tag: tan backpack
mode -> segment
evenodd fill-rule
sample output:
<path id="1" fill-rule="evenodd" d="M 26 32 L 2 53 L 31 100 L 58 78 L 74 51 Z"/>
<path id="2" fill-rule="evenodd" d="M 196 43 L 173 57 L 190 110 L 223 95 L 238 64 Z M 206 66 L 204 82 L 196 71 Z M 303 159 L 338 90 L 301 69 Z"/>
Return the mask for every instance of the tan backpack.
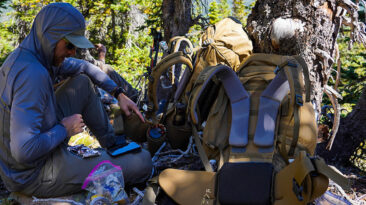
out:
<path id="1" fill-rule="evenodd" d="M 193 85 L 201 71 L 208 66 L 215 66 L 219 64 L 223 64 L 229 66 L 235 71 L 237 71 L 241 62 L 252 53 L 253 48 L 252 43 L 245 31 L 243 29 L 241 22 L 232 17 L 228 17 L 218 22 L 214 25 L 209 26 L 204 32 L 201 37 L 201 45 L 200 49 L 196 53 L 193 73 L 191 78 L 185 90 L 185 99 L 188 101 L 191 91 Z"/>
<path id="2" fill-rule="evenodd" d="M 297 56 L 284 56 L 265 54 L 254 54 L 241 64 L 236 74 L 231 68 L 224 65 L 213 66 L 205 68 L 198 77 L 193 87 L 191 97 L 189 101 L 189 114 L 197 148 L 206 171 L 192 171 L 168 169 L 163 171 L 159 176 L 159 184 L 166 193 L 178 204 L 285 204 L 307 204 L 323 194 L 328 186 L 328 177 L 345 188 L 349 188 L 349 182 L 325 164 L 323 160 L 317 157 L 312 157 L 316 146 L 317 130 L 314 112 L 309 95 L 310 82 L 306 64 L 302 58 Z M 211 103 L 201 99 L 206 93 L 214 92 L 216 97 Z M 218 168 L 215 173 L 210 163 L 210 159 L 215 159 L 218 163 Z M 213 84 L 219 85 L 217 90 L 208 89 Z M 209 106 L 208 113 L 203 110 L 204 106 Z"/>
<path id="3" fill-rule="evenodd" d="M 171 96 L 173 100 L 168 107 L 165 117 L 165 124 L 167 128 L 167 138 L 173 148 L 185 149 L 191 135 L 191 127 L 187 122 L 185 114 L 187 108 L 188 102 L 193 84 L 204 67 L 220 64 L 224 64 L 230 66 L 233 70 L 237 70 L 241 62 L 252 53 L 252 43 L 243 29 L 241 23 L 234 18 L 230 17 L 222 20 L 214 25 L 208 27 L 201 37 L 201 47 L 192 49 L 193 47 L 188 39 L 181 37 L 174 37 L 169 42 L 169 46 L 174 53 L 170 54 L 159 63 L 153 71 L 153 80 L 149 84 L 149 100 L 153 103 L 154 111 L 158 109 L 158 101 L 156 96 L 159 76 L 175 65 L 183 63 L 187 65 L 191 69 L 186 69 L 178 85 L 174 96 Z M 189 49 L 177 52 L 179 45 L 184 42 L 187 43 Z M 175 123 L 177 118 L 182 119 L 183 123 Z M 188 61 L 192 58 L 191 64 Z"/>

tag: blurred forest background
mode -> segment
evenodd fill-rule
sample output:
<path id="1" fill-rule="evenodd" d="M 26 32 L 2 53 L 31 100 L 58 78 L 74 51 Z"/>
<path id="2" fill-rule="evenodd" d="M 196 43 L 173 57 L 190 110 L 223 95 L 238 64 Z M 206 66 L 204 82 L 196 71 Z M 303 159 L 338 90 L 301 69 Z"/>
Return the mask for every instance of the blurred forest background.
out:
<path id="1" fill-rule="evenodd" d="M 43 6 L 53 2 L 66 2 L 71 4 L 81 11 L 87 22 L 87 34 L 92 43 L 101 43 L 107 47 L 106 63 L 111 64 L 113 68 L 131 83 L 135 85 L 137 80 L 136 76 L 141 75 L 150 63 L 149 54 L 150 48 L 153 44 L 152 30 L 156 30 L 162 32 L 162 6 L 163 0 L 126 0 L 122 1 L 108 0 L 98 0 L 94 1 L 86 0 L 65 0 L 61 1 L 49 0 L 0 0 L 0 10 L 1 14 L 0 21 L 0 66 L 8 54 L 23 40 L 30 30 L 33 20 L 35 16 Z M 235 16 L 243 22 L 245 22 L 248 15 L 255 2 L 253 0 L 249 1 L 238 0 L 232 1 L 222 0 L 218 2 L 205 0 L 201 1 L 193 2 L 192 13 L 193 18 L 199 16 L 203 19 L 208 19 L 204 23 L 200 22 L 192 26 L 186 36 L 197 46 L 200 33 L 208 23 L 215 23 L 221 19 L 230 15 Z"/>
<path id="2" fill-rule="evenodd" d="M 164 0 L 126 0 L 122 1 L 112 0 L 64 0 L 79 9 L 87 21 L 87 35 L 93 43 L 101 43 L 107 47 L 106 63 L 110 65 L 128 81 L 133 85 L 137 84 L 137 76 L 142 75 L 150 63 L 149 53 L 153 42 L 152 31 L 156 30 L 168 35 L 163 36 L 165 40 L 175 35 L 164 31 L 163 20 Z M 339 101 L 342 109 L 341 116 L 346 117 L 355 107 L 362 93 L 366 78 L 366 50 L 363 45 L 355 44 L 352 49 L 348 49 L 349 36 L 350 28 L 342 27 L 338 41 L 341 63 L 341 81 L 337 91 L 343 96 Z M 35 16 L 42 7 L 52 2 L 59 2 L 54 0 L 0 0 L 0 66 L 11 51 L 22 41 L 29 31 Z M 206 26 L 214 23 L 227 16 L 233 16 L 239 19 L 245 27 L 249 15 L 256 1 L 232 0 L 189 0 L 192 23 L 185 35 L 197 47 L 199 43 L 199 36 Z M 319 123 L 331 126 L 329 121 L 332 117 L 332 108 L 320 118 Z M 364 5 L 360 5 L 359 20 L 365 22 L 365 10 Z M 365 136 L 360 136 L 360 147 L 356 150 L 366 150 Z M 329 99 L 324 95 L 322 106 L 330 105 Z M 361 170 L 366 171 L 366 164 L 363 160 L 363 165 L 356 164 Z M 334 63 L 332 76 L 336 75 L 335 70 L 338 63 Z M 335 80 L 331 77 L 328 83 L 333 85 Z M 366 159 L 365 153 L 361 153 L 363 159 Z"/>

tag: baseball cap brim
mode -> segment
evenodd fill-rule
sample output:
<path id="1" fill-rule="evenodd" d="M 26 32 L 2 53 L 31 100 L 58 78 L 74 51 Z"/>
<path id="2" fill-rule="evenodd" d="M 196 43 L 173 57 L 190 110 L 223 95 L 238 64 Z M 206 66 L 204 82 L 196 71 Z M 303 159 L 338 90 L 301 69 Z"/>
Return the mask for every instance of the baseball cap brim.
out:
<path id="1" fill-rule="evenodd" d="M 84 32 L 82 31 L 77 32 L 71 33 L 65 36 L 65 38 L 69 41 L 75 46 L 78 48 L 94 48 L 94 46 L 83 34 Z"/>

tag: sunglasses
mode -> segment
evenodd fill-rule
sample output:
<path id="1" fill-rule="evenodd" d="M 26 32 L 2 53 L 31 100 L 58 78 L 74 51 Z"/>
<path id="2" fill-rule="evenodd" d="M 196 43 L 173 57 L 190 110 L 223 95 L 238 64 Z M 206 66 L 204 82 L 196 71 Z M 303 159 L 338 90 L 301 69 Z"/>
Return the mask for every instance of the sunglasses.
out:
<path id="1" fill-rule="evenodd" d="M 64 41 L 66 41 L 66 47 L 68 50 L 72 50 L 76 48 L 75 45 L 73 45 L 70 41 L 65 38 L 64 39 L 63 37 Z"/>

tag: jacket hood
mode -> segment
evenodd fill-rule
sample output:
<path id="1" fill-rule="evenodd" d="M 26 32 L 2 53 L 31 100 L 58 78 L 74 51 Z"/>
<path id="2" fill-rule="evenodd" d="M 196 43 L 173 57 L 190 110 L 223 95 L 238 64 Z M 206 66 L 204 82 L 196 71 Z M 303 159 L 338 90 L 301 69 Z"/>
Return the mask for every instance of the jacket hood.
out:
<path id="1" fill-rule="evenodd" d="M 19 47 L 27 50 L 34 54 L 43 66 L 44 66 L 54 75 L 53 67 L 52 65 L 55 47 L 58 41 L 68 34 L 81 30 L 85 31 L 85 22 L 84 18 L 80 12 L 69 3 L 53 3 L 46 6 L 39 12 L 34 20 L 32 27 L 30 32 L 24 40 Z"/>

